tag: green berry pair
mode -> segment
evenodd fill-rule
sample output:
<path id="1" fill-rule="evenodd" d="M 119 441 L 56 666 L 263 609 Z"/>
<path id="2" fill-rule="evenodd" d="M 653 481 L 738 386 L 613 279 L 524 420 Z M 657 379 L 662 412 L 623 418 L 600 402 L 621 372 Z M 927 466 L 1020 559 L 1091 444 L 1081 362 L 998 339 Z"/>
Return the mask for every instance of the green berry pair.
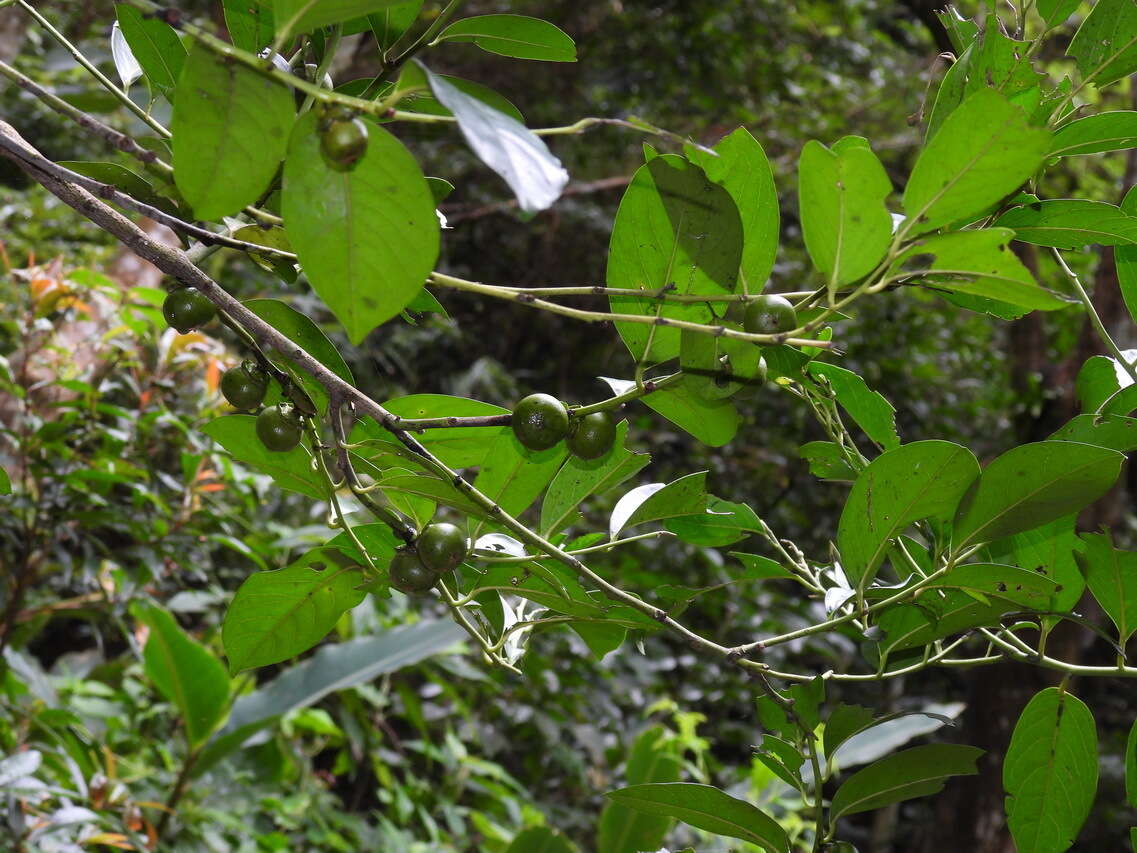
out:
<path id="1" fill-rule="evenodd" d="M 434 587 L 441 577 L 457 568 L 470 554 L 470 542 L 464 531 L 456 525 L 444 522 L 435 522 L 425 526 L 413 544 L 397 551 L 389 566 L 390 583 L 395 588 L 407 594 L 423 593 Z"/>

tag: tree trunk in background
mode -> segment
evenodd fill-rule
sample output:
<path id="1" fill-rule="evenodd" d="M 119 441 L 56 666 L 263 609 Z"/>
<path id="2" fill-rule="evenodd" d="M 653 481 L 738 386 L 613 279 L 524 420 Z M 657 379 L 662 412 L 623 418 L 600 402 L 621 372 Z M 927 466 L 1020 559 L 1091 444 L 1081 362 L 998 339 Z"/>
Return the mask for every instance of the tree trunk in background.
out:
<path id="1" fill-rule="evenodd" d="M 27 16 L 22 9 L 15 7 L 10 7 L 0 10 L 0 61 L 9 62 L 19 53 L 24 41 L 27 23 Z"/>

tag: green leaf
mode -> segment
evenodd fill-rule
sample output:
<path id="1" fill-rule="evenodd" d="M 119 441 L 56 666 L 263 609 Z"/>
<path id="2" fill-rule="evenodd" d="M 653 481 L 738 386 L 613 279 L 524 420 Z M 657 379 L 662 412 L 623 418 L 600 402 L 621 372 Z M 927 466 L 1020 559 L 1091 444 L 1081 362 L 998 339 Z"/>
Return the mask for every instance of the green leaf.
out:
<path id="1" fill-rule="evenodd" d="M 300 118 L 294 129 L 284 169 L 282 209 L 287 234 L 314 289 L 343 324 L 352 342 L 357 344 L 378 325 L 395 316 L 420 292 L 439 252 L 439 225 L 431 192 L 415 160 L 399 140 L 382 128 L 369 123 L 368 151 L 350 172 L 332 170 L 321 155 L 315 110 Z"/>
<path id="2" fill-rule="evenodd" d="M 1120 646 L 1124 647 L 1130 638 L 1137 630 L 1137 553 L 1116 550 L 1113 544 L 1111 535 L 1107 532 L 1099 534 L 1083 534 L 1081 538 L 1086 544 L 1085 554 L 1076 555 L 1086 577 L 1086 582 L 1094 597 L 1118 629 Z"/>
<path id="3" fill-rule="evenodd" d="M 835 442 L 825 441 L 813 441 L 802 445 L 799 449 L 799 455 L 808 462 L 811 473 L 820 478 L 841 481 L 852 482 L 857 476 L 856 471 L 852 468 L 842 450 Z"/>
<path id="4" fill-rule="evenodd" d="M 536 212 L 548 208 L 559 198 L 568 180 L 568 173 L 541 138 L 510 116 L 465 93 L 442 77 L 424 68 L 431 90 L 440 103 L 452 112 L 467 143 L 477 156 L 504 179 L 514 193 L 521 211 Z"/>
<path id="5" fill-rule="evenodd" d="M 879 647 L 883 656 L 904 649 L 922 646 L 935 640 L 978 627 L 996 625 L 1005 613 L 1047 609 L 1056 591 L 1055 582 L 1040 574 L 1016 567 L 986 563 L 957 566 L 937 580 L 929 588 L 938 592 L 924 593 L 912 604 L 902 604 L 887 608 L 878 618 L 878 624 L 884 634 Z M 896 589 L 869 590 L 880 596 L 894 593 Z"/>
<path id="6" fill-rule="evenodd" d="M 480 465 L 496 440 L 510 430 L 509 426 L 432 428 L 415 435 L 417 440 L 449 467 L 460 468 Z M 499 406 L 467 398 L 436 394 L 418 394 L 392 399 L 384 403 L 384 407 L 400 418 L 417 419 L 443 417 L 476 417 L 508 415 L 511 411 Z M 378 429 L 378 434 L 390 440 L 390 434 Z"/>
<path id="7" fill-rule="evenodd" d="M 601 813 L 598 830 L 597 849 L 610 853 L 637 853 L 641 851 L 658 849 L 673 822 L 669 816 L 653 815 L 631 809 L 614 801 L 609 801 Z M 629 754 L 626 773 L 627 782 L 633 785 L 674 782 L 680 778 L 682 765 L 674 746 L 665 736 L 661 726 L 652 726 L 637 737 Z"/>
<path id="8" fill-rule="evenodd" d="M 272 4 L 277 30 L 278 39 L 307 32 L 332 24 L 340 23 L 400 4 L 403 0 L 273 0 Z"/>
<path id="9" fill-rule="evenodd" d="M 855 281 L 868 274 L 884 256 L 892 239 L 892 219 L 884 201 L 892 193 L 892 185 L 880 162 L 864 138 L 849 136 L 836 143 L 831 150 L 815 140 L 806 143 L 799 159 L 799 207 L 804 241 L 813 263 L 827 279 L 831 300 L 840 286 Z"/>
<path id="10" fill-rule="evenodd" d="M 832 757 L 841 743 L 859 732 L 866 730 L 873 725 L 875 718 L 873 710 L 857 705 L 850 705 L 842 703 L 835 708 L 827 719 L 823 735 L 823 751 L 825 756 Z"/>
<path id="11" fill-rule="evenodd" d="M 633 785 L 605 794 L 611 801 L 638 811 L 677 819 L 704 831 L 753 843 L 772 853 L 789 853 L 789 838 L 777 822 L 751 804 L 728 795 L 717 788 L 702 784 L 673 782 Z"/>
<path id="12" fill-rule="evenodd" d="M 348 384 L 354 386 L 354 379 L 349 368 L 339 351 L 318 326 L 306 315 L 301 313 L 285 303 L 275 299 L 254 299 L 244 302 L 245 307 L 274 327 Z M 327 411 L 329 399 L 326 389 L 306 372 L 288 362 L 288 352 L 280 353 L 288 373 L 300 384 L 322 413 Z"/>
<path id="13" fill-rule="evenodd" d="M 846 502 L 838 527 L 838 548 L 842 557 L 842 566 L 851 583 L 862 590 L 870 583 L 887 553 L 890 542 L 913 522 L 929 517 L 946 518 L 953 513 L 965 492 L 980 474 L 979 463 L 968 449 L 949 442 L 932 440 L 910 443 L 884 453 L 871 462 L 858 476 Z"/>
<path id="14" fill-rule="evenodd" d="M 869 389 L 861 376 L 836 365 L 813 361 L 807 365 L 807 372 L 816 379 L 823 379 L 831 389 L 837 401 L 869 437 L 886 448 L 894 448 L 900 445 L 895 426 L 895 409 L 883 395 Z"/>
<path id="15" fill-rule="evenodd" d="M 731 441 L 737 432 L 741 419 L 737 408 L 729 399 L 709 400 L 702 398 L 684 383 L 652 392 L 641 399 L 644 404 L 709 447 L 720 447 Z"/>
<path id="16" fill-rule="evenodd" d="M 740 561 L 744 567 L 744 572 L 736 579 L 743 580 L 761 580 L 773 578 L 792 578 L 794 574 L 772 559 L 763 556 L 731 551 L 730 555 Z"/>
<path id="17" fill-rule="evenodd" d="M 989 549 L 996 562 L 1008 562 L 1048 578 L 1058 585 L 1051 601 L 1046 609 L 1066 614 L 1076 606 L 1085 588 L 1085 580 L 1075 558 L 1075 552 L 1082 550 L 1082 544 L 1075 533 L 1076 515 L 1069 515 L 1032 530 L 1026 531 L 993 543 Z"/>
<path id="18" fill-rule="evenodd" d="M 1007 228 L 992 228 L 925 237 L 914 241 L 895 263 L 893 271 L 908 270 L 931 287 L 957 294 L 966 294 L 1000 302 L 1027 310 L 1053 310 L 1069 307 L 1070 301 L 1038 285 L 1031 274 L 1009 247 L 1015 233 Z"/>
<path id="19" fill-rule="evenodd" d="M 543 451 L 535 451 L 525 448 L 511 430 L 494 439 L 474 482 L 474 487 L 491 499 L 506 513 L 516 517 L 533 503 L 558 472 L 568 453 L 563 442 Z"/>
<path id="20" fill-rule="evenodd" d="M 317 499 L 327 499 L 329 495 L 328 484 L 320 472 L 312 470 L 312 457 L 304 443 L 286 452 L 269 451 L 255 434 L 256 417 L 251 415 L 226 415 L 211 421 L 201 429 L 204 433 L 215 440 L 238 461 L 272 477 L 279 487 Z"/>
<path id="21" fill-rule="evenodd" d="M 246 0 L 222 0 L 226 26 L 234 45 L 249 52 L 258 53 L 272 43 L 275 27 L 271 3 Z"/>
<path id="22" fill-rule="evenodd" d="M 1103 202 L 1083 200 L 1049 200 L 1014 208 L 1001 215 L 994 223 L 994 227 L 1004 227 L 1014 230 L 1016 239 L 1036 245 L 1069 249 L 1090 245 L 1129 245 L 1137 243 L 1137 218 L 1129 215 L 1116 206 Z"/>
<path id="23" fill-rule="evenodd" d="M 236 62 L 224 60 L 200 44 L 189 53 L 178 82 L 171 125 L 175 184 L 199 220 L 213 220 L 239 212 L 244 206 L 255 203 L 269 187 L 286 150 L 288 136 L 295 118 L 296 105 L 289 89 Z"/>
<path id="24" fill-rule="evenodd" d="M 558 832 L 547 827 L 532 827 L 517 834 L 504 853 L 578 853 L 578 848 Z"/>
<path id="25" fill-rule="evenodd" d="M 377 635 L 358 638 L 339 644 L 326 644 L 303 662 L 286 670 L 274 680 L 237 700 L 222 735 L 252 723 L 312 705 L 333 691 L 342 690 L 371 681 L 381 675 L 406 667 L 451 648 L 467 636 L 451 619 L 422 621 L 393 629 Z"/>
<path id="26" fill-rule="evenodd" d="M 366 594 L 357 588 L 364 582 L 364 570 L 358 559 L 330 544 L 312 550 L 286 568 L 274 571 L 253 573 L 245 580 L 237 591 L 226 613 L 222 630 L 222 637 L 231 672 L 277 663 L 302 653 L 323 639 L 343 613 L 360 603 Z M 395 543 L 388 531 L 389 553 L 371 555 L 379 565 L 385 565 L 395 553 Z M 337 539 L 347 539 L 347 534 L 341 534 Z"/>
<path id="27" fill-rule="evenodd" d="M 174 201 L 160 194 L 148 180 L 133 170 L 116 163 L 83 161 L 59 161 L 58 165 L 80 174 L 111 185 L 137 200 L 174 215 L 179 215 L 178 206 Z"/>
<path id="28" fill-rule="evenodd" d="M 904 192 L 903 207 L 908 218 L 901 227 L 909 234 L 923 233 L 953 222 L 976 216 L 1023 184 L 1041 165 L 1050 146 L 1049 131 L 1029 126 L 1025 114 L 996 91 L 984 89 L 969 96 L 945 121 L 941 129 L 920 153 Z"/>
<path id="29" fill-rule="evenodd" d="M 441 103 L 432 93 L 425 68 L 417 63 L 410 63 L 405 66 L 398 79 L 396 88 L 409 93 L 399 102 L 400 108 L 411 112 L 447 116 L 454 116 L 453 112 Z M 524 124 L 524 117 L 514 103 L 498 92 L 480 83 L 448 75 L 435 75 L 469 97 L 482 102 L 486 106 L 516 120 L 520 124 Z"/>
<path id="30" fill-rule="evenodd" d="M 1060 853 L 1072 845 L 1092 806 L 1098 781 L 1097 736 L 1092 714 L 1081 700 L 1052 686 L 1037 693 L 1023 710 L 1016 724 L 1003 765 L 1003 784 L 1007 793 L 1006 804 L 1007 822 L 1019 853 Z"/>
<path id="31" fill-rule="evenodd" d="M 1116 451 L 1080 443 L 1060 441 L 1043 441 L 1018 446 L 1003 454 L 988 465 L 973 488 L 960 504 L 954 523 L 953 547 L 956 554 L 971 543 L 996 539 L 1034 528 L 1083 508 L 1105 494 L 1117 479 L 1124 456 Z"/>
<path id="32" fill-rule="evenodd" d="M 11 494 L 12 490 L 11 481 L 7 472 L 4 468 L 0 467 L 0 494 Z"/>
<path id="33" fill-rule="evenodd" d="M 1109 111 L 1077 119 L 1056 130 L 1049 155 L 1058 157 L 1091 154 L 1128 149 L 1137 146 L 1137 111 Z"/>
<path id="34" fill-rule="evenodd" d="M 888 756 L 851 775 L 838 789 L 830 803 L 830 819 L 834 822 L 844 816 L 877 809 L 886 805 L 936 793 L 942 789 L 947 779 L 954 776 L 977 774 L 976 762 L 984 751 L 975 747 L 951 744 L 932 744 L 908 749 Z"/>
<path id="35" fill-rule="evenodd" d="M 1137 450 L 1137 419 L 1111 414 L 1104 415 L 1082 414 L 1075 417 L 1049 437 L 1052 440 L 1061 440 L 1078 442 L 1112 449 L 1123 453 Z"/>
<path id="36" fill-rule="evenodd" d="M 547 21 L 532 17 L 508 14 L 490 14 L 460 20 L 451 24 L 437 37 L 437 41 L 447 41 L 472 42 L 486 51 L 505 56 L 523 59 L 562 62 L 576 62 L 576 51 L 574 42 L 566 33 Z"/>
<path id="37" fill-rule="evenodd" d="M 1129 730 L 1124 757 L 1126 798 L 1130 806 L 1137 807 L 1137 719 Z"/>
<path id="38" fill-rule="evenodd" d="M 748 533 L 762 531 L 761 523 L 752 508 L 744 504 L 726 501 L 710 495 L 705 511 L 699 514 L 674 517 L 666 521 L 664 527 L 687 543 L 708 547 L 717 547 L 733 544 L 744 538 Z"/>
<path id="39" fill-rule="evenodd" d="M 542 504 L 539 525 L 543 536 L 547 537 L 560 531 L 571 522 L 580 503 L 590 496 L 600 494 L 618 485 L 636 474 L 650 462 L 650 455 L 633 452 L 624 447 L 629 424 L 622 420 L 618 425 L 614 445 L 607 453 L 597 459 L 585 460 L 572 455 L 555 475 Z"/>
<path id="40" fill-rule="evenodd" d="M 1086 82 L 1091 81 L 1099 88 L 1123 78 L 1137 70 L 1137 7 L 1129 0 L 1098 0 L 1089 15 L 1085 18 L 1067 49 L 1067 54 L 1075 58 L 1078 68 Z"/>
<path id="41" fill-rule="evenodd" d="M 1037 0 L 1037 11 L 1043 19 L 1051 28 L 1064 23 L 1080 4 L 1083 0 Z"/>
<path id="42" fill-rule="evenodd" d="M 418 16 L 424 4 L 424 0 L 408 0 L 408 2 L 400 2 L 381 11 L 368 16 L 368 20 L 380 50 L 385 51 L 392 47 L 410 28 Z"/>
<path id="43" fill-rule="evenodd" d="M 115 5 L 116 16 L 123 34 L 135 57 L 150 82 L 165 94 L 169 94 L 176 84 L 185 62 L 187 53 L 175 30 L 163 21 L 155 17 L 146 17 L 137 9 L 124 3 Z"/>
<path id="44" fill-rule="evenodd" d="M 389 475 L 384 475 L 380 480 L 383 491 L 390 497 L 398 493 L 420 497 L 448 506 L 464 514 L 481 519 L 489 518 L 484 510 L 450 482 L 435 478 L 433 475 L 421 473 L 406 473 L 397 471 Z"/>
<path id="45" fill-rule="evenodd" d="M 743 226 L 739 211 L 727 190 L 710 181 L 699 167 L 675 155 L 659 155 L 637 170 L 622 199 L 613 226 L 607 269 L 608 287 L 637 290 L 649 296 L 671 286 L 677 294 L 723 295 L 735 291 L 742 257 Z M 681 335 L 677 328 L 616 322 L 616 327 L 634 359 L 658 362 L 679 356 Z M 611 311 L 705 323 L 715 316 L 706 303 L 678 303 L 624 296 L 610 296 Z M 653 409 L 652 394 L 643 399 Z M 670 388 L 658 393 L 675 393 Z"/>
<path id="46" fill-rule="evenodd" d="M 680 366 L 683 372 L 682 383 L 702 399 L 715 400 L 731 397 L 745 387 L 757 387 L 764 383 L 766 371 L 761 348 L 747 341 L 686 330 L 682 330 L 680 338 Z M 727 320 L 720 322 L 723 327 L 743 332 L 743 324 Z"/>
<path id="47" fill-rule="evenodd" d="M 143 660 L 146 673 L 162 695 L 179 709 L 185 723 L 187 739 L 192 747 L 204 742 L 224 717 L 228 706 L 229 680 L 221 663 L 205 648 L 186 635 L 169 613 L 154 606 L 137 608 L 135 615 L 151 629 L 143 651 Z"/>
<path id="48" fill-rule="evenodd" d="M 1088 358 L 1079 370 L 1075 383 L 1075 388 L 1082 410 L 1088 412 L 1096 412 L 1114 395 L 1121 389 L 1116 367 L 1116 362 L 1109 357 L 1099 355 Z"/>
<path id="49" fill-rule="evenodd" d="M 761 145 L 745 128 L 740 127 L 718 142 L 713 149 L 716 156 L 692 146 L 685 147 L 686 158 L 703 169 L 708 179 L 724 188 L 734 201 L 741 219 L 744 237 L 740 273 L 743 282 L 749 292 L 761 292 L 773 268 L 779 243 L 780 209 L 771 166 Z"/>
<path id="50" fill-rule="evenodd" d="M 706 471 L 686 475 L 668 484 L 655 483 L 637 487 L 623 496 L 613 509 L 609 525 L 609 537 L 614 540 L 623 529 L 643 523 L 703 512 L 706 508 L 707 500 L 705 484 Z"/>
<path id="51" fill-rule="evenodd" d="M 1122 296 L 1131 318 L 1137 318 L 1137 246 L 1126 244 L 1120 244 L 1113 250 L 1118 281 Z M 1137 217 L 1137 185 L 1128 190 L 1120 206 L 1121 210 L 1128 215 Z"/>

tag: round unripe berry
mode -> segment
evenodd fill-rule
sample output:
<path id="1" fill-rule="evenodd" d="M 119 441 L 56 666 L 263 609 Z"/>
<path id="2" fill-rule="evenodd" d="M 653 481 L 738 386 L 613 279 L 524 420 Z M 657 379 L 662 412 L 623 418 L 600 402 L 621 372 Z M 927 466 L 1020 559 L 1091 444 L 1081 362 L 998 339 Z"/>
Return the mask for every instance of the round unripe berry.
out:
<path id="1" fill-rule="evenodd" d="M 263 401 L 268 388 L 268 375 L 258 367 L 246 363 L 225 372 L 220 381 L 220 390 L 227 401 L 237 409 L 248 410 L 256 409 Z"/>
<path id="2" fill-rule="evenodd" d="M 419 560 L 426 569 L 439 576 L 453 570 L 465 560 L 469 553 L 470 547 L 469 539 L 464 531 L 456 525 L 445 522 L 437 522 L 424 526 L 415 543 Z"/>
<path id="3" fill-rule="evenodd" d="M 333 120 L 321 134 L 321 150 L 328 165 L 336 171 L 349 171 L 363 157 L 367 149 L 368 133 L 366 124 L 359 118 L 349 120 Z"/>
<path id="4" fill-rule="evenodd" d="M 747 307 L 744 319 L 744 327 L 747 332 L 757 334 L 774 334 L 791 330 L 797 327 L 796 312 L 791 303 L 783 297 L 775 295 L 762 295 L 751 301 Z"/>
<path id="5" fill-rule="evenodd" d="M 569 418 L 567 409 L 560 401 L 548 394 L 533 394 L 522 399 L 516 406 L 512 416 L 512 430 L 522 445 L 531 450 L 538 451 L 553 447 L 567 435 L 569 427 Z"/>
<path id="6" fill-rule="evenodd" d="M 614 422 L 606 411 L 592 413 L 576 420 L 574 426 L 567 439 L 568 448 L 577 457 L 587 460 L 599 458 L 608 452 L 614 444 L 616 430 Z"/>
<path id="7" fill-rule="evenodd" d="M 187 287 L 175 290 L 168 294 L 164 301 L 162 308 L 163 315 L 169 325 L 180 333 L 185 334 L 208 323 L 215 315 L 215 309 L 212 302 L 196 288 Z"/>
<path id="8" fill-rule="evenodd" d="M 337 121 L 350 121 L 357 117 L 357 112 L 347 105 L 336 103 L 326 105 L 321 111 L 318 126 L 321 131 L 325 131 L 333 123 Z"/>
<path id="9" fill-rule="evenodd" d="M 298 418 L 293 412 L 284 410 L 280 405 L 267 407 L 256 418 L 256 434 L 267 449 L 276 452 L 285 452 L 293 449 L 299 444 L 301 436 L 301 426 Z"/>
<path id="10" fill-rule="evenodd" d="M 414 594 L 426 592 L 434 586 L 437 581 L 437 576 L 425 567 L 413 551 L 397 551 L 389 566 L 389 577 L 391 586 L 407 594 Z"/>

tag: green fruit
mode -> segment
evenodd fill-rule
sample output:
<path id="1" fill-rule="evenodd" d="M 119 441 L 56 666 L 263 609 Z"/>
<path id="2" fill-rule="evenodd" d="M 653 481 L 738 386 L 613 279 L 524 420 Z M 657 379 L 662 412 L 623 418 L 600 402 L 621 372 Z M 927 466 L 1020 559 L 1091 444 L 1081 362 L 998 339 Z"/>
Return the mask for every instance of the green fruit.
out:
<path id="1" fill-rule="evenodd" d="M 605 412 L 595 412 L 576 420 L 575 425 L 567 439 L 568 448 L 577 457 L 588 460 L 599 458 L 608 452 L 614 444 L 616 430 L 614 420 Z"/>
<path id="2" fill-rule="evenodd" d="M 349 171 L 363 157 L 367 149 L 368 131 L 365 123 L 359 119 L 332 121 L 321 136 L 321 149 L 326 161 L 331 168 L 337 171 Z"/>
<path id="3" fill-rule="evenodd" d="M 336 103 L 325 105 L 320 115 L 319 127 L 322 132 L 335 122 L 340 121 L 350 121 L 358 116 L 356 111 L 344 104 Z"/>
<path id="4" fill-rule="evenodd" d="M 413 594 L 426 592 L 434 586 L 437 580 L 437 576 L 425 567 L 414 552 L 409 550 L 397 552 L 391 562 L 389 568 L 389 577 L 391 586 L 407 594 Z"/>
<path id="5" fill-rule="evenodd" d="M 546 394 L 533 394 L 521 400 L 516 406 L 512 416 L 512 428 L 519 441 L 528 449 L 538 451 L 553 447 L 567 435 L 569 427 L 569 417 L 566 407 L 556 398 Z"/>
<path id="6" fill-rule="evenodd" d="M 747 332 L 758 334 L 774 334 L 791 330 L 797 327 L 796 312 L 790 302 L 783 297 L 775 295 L 762 295 L 749 303 L 744 317 L 744 327 Z"/>
<path id="7" fill-rule="evenodd" d="M 278 405 L 265 408 L 256 418 L 256 432 L 258 437 L 268 450 L 276 452 L 284 452 L 292 450 L 299 444 L 301 436 L 301 427 L 298 416 Z"/>
<path id="8" fill-rule="evenodd" d="M 419 560 L 426 569 L 438 575 L 452 571 L 465 560 L 469 553 L 470 547 L 469 539 L 463 530 L 456 525 L 444 522 L 437 522 L 424 526 L 415 543 Z"/>
<path id="9" fill-rule="evenodd" d="M 246 363 L 225 372 L 220 381 L 220 388 L 225 399 L 237 409 L 248 410 L 256 409 L 263 401 L 268 388 L 268 375 L 255 365 L 251 367 Z"/>
<path id="10" fill-rule="evenodd" d="M 179 332 L 184 334 L 204 325 L 214 318 L 216 312 L 213 304 L 205 295 L 195 288 L 187 287 L 173 291 L 166 296 L 162 308 L 163 314 L 168 324 Z"/>

